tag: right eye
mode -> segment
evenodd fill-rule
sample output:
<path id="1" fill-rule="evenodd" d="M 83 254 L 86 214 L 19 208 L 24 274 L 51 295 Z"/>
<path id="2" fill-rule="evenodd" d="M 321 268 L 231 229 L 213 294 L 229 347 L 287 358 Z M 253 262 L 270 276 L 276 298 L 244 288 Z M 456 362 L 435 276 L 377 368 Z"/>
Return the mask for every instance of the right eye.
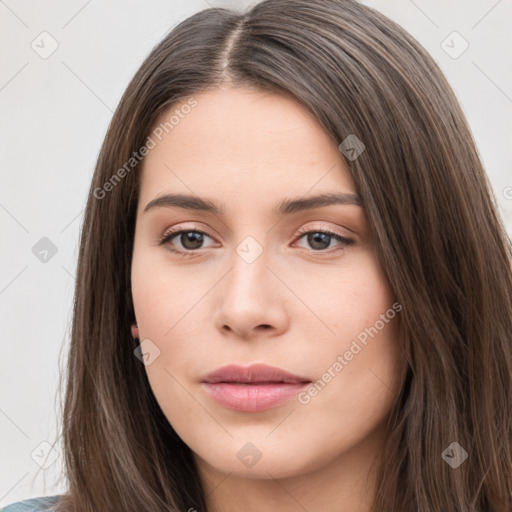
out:
<path id="1" fill-rule="evenodd" d="M 160 245 L 166 245 L 170 251 L 183 254 L 192 253 L 200 249 L 204 241 L 204 237 L 212 238 L 205 232 L 198 230 L 186 230 L 180 230 L 167 231 L 160 239 Z M 181 248 L 175 249 L 172 242 L 176 237 L 181 245 Z"/>

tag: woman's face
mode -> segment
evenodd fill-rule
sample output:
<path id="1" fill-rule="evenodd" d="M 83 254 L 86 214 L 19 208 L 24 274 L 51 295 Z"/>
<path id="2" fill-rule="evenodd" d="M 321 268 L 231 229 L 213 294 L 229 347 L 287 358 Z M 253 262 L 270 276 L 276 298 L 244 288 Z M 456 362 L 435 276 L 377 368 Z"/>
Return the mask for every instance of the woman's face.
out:
<path id="1" fill-rule="evenodd" d="M 146 372 L 157 402 L 175 431 L 193 451 L 200 467 L 213 471 L 263 479 L 293 476 L 345 462 L 355 468 L 376 456 L 383 439 L 386 418 L 397 395 L 401 368 L 397 321 L 401 306 L 395 302 L 378 260 L 364 211 L 339 149 L 310 113 L 290 97 L 238 88 L 210 90 L 167 110 L 160 120 L 168 126 L 155 129 L 143 164 L 132 266 L 132 292 Z M 212 372 L 231 364 L 245 368 L 256 364 L 272 366 L 297 376 L 286 383 L 279 372 L 236 373 L 220 376 L 217 383 L 204 383 Z M 309 201 L 315 196 L 337 194 L 338 203 Z"/>

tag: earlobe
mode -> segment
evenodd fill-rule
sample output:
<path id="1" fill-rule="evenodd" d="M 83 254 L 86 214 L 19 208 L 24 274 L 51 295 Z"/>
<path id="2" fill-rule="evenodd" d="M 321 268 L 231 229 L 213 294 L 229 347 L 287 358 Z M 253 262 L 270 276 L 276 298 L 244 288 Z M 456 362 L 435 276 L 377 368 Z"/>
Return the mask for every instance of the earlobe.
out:
<path id="1" fill-rule="evenodd" d="M 133 324 L 132 323 L 131 328 L 132 335 L 135 340 L 138 339 L 139 339 L 139 330 L 137 324 Z"/>

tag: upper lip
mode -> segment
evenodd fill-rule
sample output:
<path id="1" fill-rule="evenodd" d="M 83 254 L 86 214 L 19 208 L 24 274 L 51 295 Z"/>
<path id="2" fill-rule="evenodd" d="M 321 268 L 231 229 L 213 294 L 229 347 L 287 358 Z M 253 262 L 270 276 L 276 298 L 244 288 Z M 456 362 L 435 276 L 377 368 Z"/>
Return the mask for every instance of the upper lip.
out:
<path id="1" fill-rule="evenodd" d="M 241 383 L 281 382 L 288 383 L 301 383 L 310 382 L 310 379 L 295 375 L 279 368 L 270 366 L 263 364 L 254 364 L 248 367 L 236 365 L 228 365 L 220 368 L 207 375 L 202 381 L 206 383 L 236 382 Z"/>

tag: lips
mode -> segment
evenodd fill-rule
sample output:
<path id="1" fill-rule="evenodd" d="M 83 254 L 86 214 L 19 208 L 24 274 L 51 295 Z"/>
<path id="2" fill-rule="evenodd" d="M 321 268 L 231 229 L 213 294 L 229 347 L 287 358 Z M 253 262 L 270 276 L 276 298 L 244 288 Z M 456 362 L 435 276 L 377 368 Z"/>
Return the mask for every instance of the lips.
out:
<path id="1" fill-rule="evenodd" d="M 311 381 L 306 378 L 298 376 L 278 368 L 261 364 L 256 364 L 245 368 L 237 365 L 229 365 L 218 369 L 207 376 L 203 381 L 206 383 L 250 383 L 254 384 L 261 383 L 306 383 Z"/>
<path id="2" fill-rule="evenodd" d="M 275 367 L 259 364 L 246 367 L 231 365 L 223 367 L 211 373 L 202 380 L 202 385 L 211 398 L 224 407 L 233 410 L 241 412 L 261 412 L 278 406 L 285 402 L 305 388 L 311 381 L 307 379 Z"/>

